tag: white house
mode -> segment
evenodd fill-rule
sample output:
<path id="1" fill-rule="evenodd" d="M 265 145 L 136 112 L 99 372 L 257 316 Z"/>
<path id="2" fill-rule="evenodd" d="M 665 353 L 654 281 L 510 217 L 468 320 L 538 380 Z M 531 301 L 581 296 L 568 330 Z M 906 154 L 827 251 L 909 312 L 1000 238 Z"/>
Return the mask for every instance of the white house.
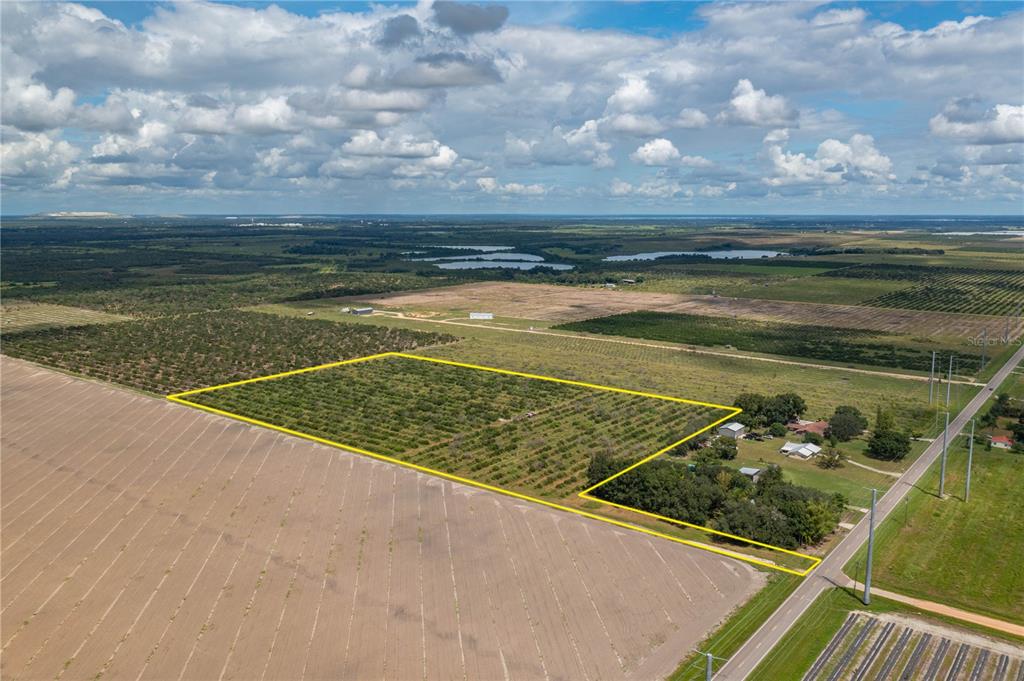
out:
<path id="1" fill-rule="evenodd" d="M 812 443 L 796 443 L 787 441 L 780 449 L 780 453 L 789 456 L 796 456 L 802 459 L 809 459 L 817 455 L 822 451 L 821 447 Z"/>
<path id="2" fill-rule="evenodd" d="M 493 313 L 485 312 L 470 312 L 469 319 L 474 320 L 493 320 L 494 316 Z"/>
<path id="3" fill-rule="evenodd" d="M 729 437 L 736 439 L 738 439 L 746 433 L 746 427 L 741 423 L 734 421 L 721 425 L 717 431 L 720 436 Z"/>

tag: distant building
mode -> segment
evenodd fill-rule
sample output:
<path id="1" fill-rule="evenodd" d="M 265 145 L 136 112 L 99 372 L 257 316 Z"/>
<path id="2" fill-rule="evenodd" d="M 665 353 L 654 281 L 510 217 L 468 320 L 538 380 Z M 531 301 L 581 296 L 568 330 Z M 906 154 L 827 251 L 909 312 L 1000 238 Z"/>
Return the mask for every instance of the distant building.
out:
<path id="1" fill-rule="evenodd" d="M 737 439 L 741 438 L 746 432 L 746 427 L 741 423 L 733 421 L 722 425 L 718 429 L 718 434 L 721 436 Z"/>
<path id="2" fill-rule="evenodd" d="M 824 436 L 828 428 L 828 421 L 795 420 L 788 423 L 786 427 L 795 434 L 805 434 L 809 432 L 814 433 L 820 436 Z"/>
<path id="3" fill-rule="evenodd" d="M 493 320 L 494 316 L 493 313 L 487 312 L 469 312 L 469 319 L 474 320 Z"/>
<path id="4" fill-rule="evenodd" d="M 369 307 L 362 307 L 360 308 L 352 308 L 350 311 L 351 314 L 356 315 L 368 315 L 373 314 L 375 308 Z"/>
<path id="5" fill-rule="evenodd" d="M 741 467 L 739 470 L 740 473 L 750 479 L 755 483 L 757 483 L 762 473 L 762 469 L 753 467 Z"/>
<path id="6" fill-rule="evenodd" d="M 819 454 L 823 450 L 820 446 L 810 443 L 796 443 L 787 441 L 780 449 L 780 453 L 789 456 L 796 456 L 804 460 L 809 459 Z"/>
<path id="7" fill-rule="evenodd" d="M 990 440 L 992 447 L 1002 449 L 1011 449 L 1014 443 L 1012 439 L 1006 436 L 991 436 Z"/>
<path id="8" fill-rule="evenodd" d="M 632 285 L 637 283 L 635 279 L 628 278 L 624 278 L 620 280 L 622 284 Z"/>

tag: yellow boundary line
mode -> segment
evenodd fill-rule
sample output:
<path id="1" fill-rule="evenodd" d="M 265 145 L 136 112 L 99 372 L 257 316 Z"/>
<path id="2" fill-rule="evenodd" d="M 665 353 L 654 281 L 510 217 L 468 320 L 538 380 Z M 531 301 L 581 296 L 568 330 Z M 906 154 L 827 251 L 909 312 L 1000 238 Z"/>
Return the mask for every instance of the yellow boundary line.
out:
<path id="1" fill-rule="evenodd" d="M 165 397 L 170 401 L 244 422 L 416 470 L 464 484 L 484 489 L 672 541 L 768 568 L 799 576 L 805 576 L 820 564 L 821 558 L 638 509 L 595 497 L 590 493 L 603 485 L 652 460 L 683 443 L 738 415 L 742 410 L 736 407 L 557 378 L 490 367 L 395 352 L 386 352 L 363 357 L 335 362 L 171 394 Z M 687 527 L 810 561 L 811 565 L 803 570 L 796 570 L 741 553 L 670 535 L 632 523 L 603 516 L 409 462 L 389 456 L 194 402 L 184 398 L 194 395 L 264 381 L 380 359 L 395 357 L 473 369 L 594 389 L 719 409 L 729 411 L 727 415 L 644 458 L 579 493 L 580 498 L 608 505 L 682 527 Z"/>

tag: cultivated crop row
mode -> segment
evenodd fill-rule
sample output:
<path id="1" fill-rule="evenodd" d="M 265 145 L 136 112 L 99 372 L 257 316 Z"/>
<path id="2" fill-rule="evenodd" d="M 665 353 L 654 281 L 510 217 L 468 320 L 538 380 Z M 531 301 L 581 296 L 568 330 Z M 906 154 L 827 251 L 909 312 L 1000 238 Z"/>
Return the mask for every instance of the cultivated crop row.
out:
<path id="1" fill-rule="evenodd" d="M 387 351 L 406 350 L 455 340 L 447 335 L 364 325 L 354 325 L 236 311 L 221 311 L 80 327 L 4 334 L 4 353 L 159 394 L 203 387 Z"/>
<path id="2" fill-rule="evenodd" d="M 868 300 L 863 304 L 871 306 L 960 313 L 998 315 L 1018 315 L 1024 308 L 1024 272 L 993 272 L 969 271 L 960 273 L 947 273 L 927 278 L 922 283 Z"/>
<path id="3" fill-rule="evenodd" d="M 862 329 L 838 328 L 820 325 L 776 323 L 685 314 L 644 311 L 615 315 L 565 324 L 555 327 L 559 329 L 706 346 L 730 347 L 746 351 L 847 364 L 856 364 L 915 370 L 925 372 L 930 369 L 932 346 L 914 344 L 894 334 Z M 980 356 L 958 350 L 961 366 L 975 370 L 980 367 Z"/>
<path id="4" fill-rule="evenodd" d="M 190 400 L 402 460 L 498 486 L 551 497 L 565 497 L 583 489 L 590 457 L 599 452 L 626 460 L 653 453 L 723 416 L 721 410 L 644 397 L 402 358 L 388 358 L 193 395 Z"/>

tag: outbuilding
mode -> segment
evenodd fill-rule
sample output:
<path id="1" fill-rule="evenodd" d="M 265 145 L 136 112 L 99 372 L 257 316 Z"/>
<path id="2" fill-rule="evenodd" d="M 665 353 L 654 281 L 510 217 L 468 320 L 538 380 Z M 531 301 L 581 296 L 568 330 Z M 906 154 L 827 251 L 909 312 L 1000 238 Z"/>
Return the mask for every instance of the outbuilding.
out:
<path id="1" fill-rule="evenodd" d="M 740 439 L 747 431 L 746 426 L 738 422 L 734 421 L 721 425 L 718 429 L 718 435 L 725 437 L 729 437 L 735 439 Z"/>
<path id="2" fill-rule="evenodd" d="M 494 316 L 493 313 L 487 312 L 469 312 L 469 319 L 474 320 L 493 320 Z"/>
<path id="3" fill-rule="evenodd" d="M 762 469 L 753 467 L 742 467 L 738 470 L 741 474 L 749 478 L 752 482 L 756 483 L 758 482 L 762 472 Z"/>
<path id="4" fill-rule="evenodd" d="M 352 308 L 350 311 L 351 314 L 356 315 L 370 315 L 374 313 L 374 308 L 370 307 L 361 307 L 359 308 Z"/>

